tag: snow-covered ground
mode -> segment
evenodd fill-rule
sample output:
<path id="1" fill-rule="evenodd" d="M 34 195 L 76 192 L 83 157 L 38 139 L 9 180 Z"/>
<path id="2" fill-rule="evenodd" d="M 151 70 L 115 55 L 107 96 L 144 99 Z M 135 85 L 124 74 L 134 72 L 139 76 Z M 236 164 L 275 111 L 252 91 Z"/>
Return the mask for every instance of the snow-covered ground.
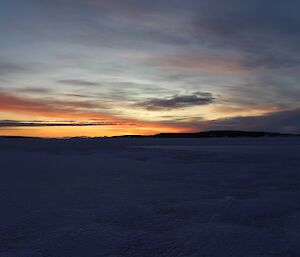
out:
<path id="1" fill-rule="evenodd" d="M 230 139 L 85 139 L 61 140 L 21 139 L 0 139 L 0 257 L 191 257 L 300 257 L 300 138 L 292 138 Z"/>

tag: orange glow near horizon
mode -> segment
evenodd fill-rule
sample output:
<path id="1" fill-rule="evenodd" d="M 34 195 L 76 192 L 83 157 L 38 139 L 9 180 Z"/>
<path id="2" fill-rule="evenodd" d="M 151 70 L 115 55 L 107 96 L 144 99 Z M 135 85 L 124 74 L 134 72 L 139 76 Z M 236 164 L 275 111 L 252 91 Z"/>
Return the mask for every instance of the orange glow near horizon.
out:
<path id="1" fill-rule="evenodd" d="M 106 125 L 104 126 L 78 126 L 40 127 L 13 127 L 5 129 L 0 130 L 0 136 L 19 136 L 32 137 L 53 138 L 76 137 L 106 137 L 128 135 L 149 135 L 166 132 L 177 133 L 182 132 L 187 130 L 173 127 L 161 127 L 157 126 L 149 127 L 139 127 L 132 125 L 116 125 L 112 126 Z"/>
<path id="2" fill-rule="evenodd" d="M 97 111 L 97 104 L 89 101 L 60 101 L 52 99 L 39 99 L 26 97 L 16 94 L 10 94 L 0 91 L 0 117 L 3 122 L 8 121 L 0 127 L 0 136 L 21 136 L 51 138 L 76 137 L 105 137 L 128 135 L 151 135 L 161 133 L 169 133 L 196 132 L 201 130 L 201 125 L 205 130 L 205 123 L 211 121 L 247 115 L 258 116 L 277 111 L 276 109 L 258 108 L 250 110 L 241 110 L 238 108 L 230 108 L 227 106 L 207 106 L 185 110 L 176 110 L 166 113 L 150 113 L 144 110 L 140 110 L 124 109 L 124 116 L 118 116 L 108 113 Z M 203 118 L 202 124 L 193 123 L 193 121 L 179 122 L 169 120 L 161 121 L 159 115 L 169 115 L 174 118 L 181 117 L 197 116 L 200 113 Z M 10 119 L 14 122 L 16 126 L 9 124 Z M 24 120 L 31 124 L 22 124 Z M 54 125 L 60 124 L 59 127 Z"/>
<path id="3" fill-rule="evenodd" d="M 13 118 L 16 123 L 21 122 L 25 119 L 29 121 L 32 120 L 33 124 L 38 123 L 45 123 L 46 125 L 38 126 L 38 124 L 31 126 L 19 126 L 17 123 L 16 126 L 7 126 L 0 127 L 0 136 L 20 136 L 37 137 L 52 138 L 75 137 L 96 137 L 130 135 L 148 135 L 166 132 L 185 132 L 188 130 L 179 126 L 164 125 L 158 122 L 143 121 L 138 119 L 117 117 L 111 114 L 94 111 L 94 104 L 89 102 L 76 102 L 52 100 L 35 99 L 22 96 L 15 94 L 9 94 L 5 92 L 0 92 L 0 116 L 4 121 Z M 69 126 L 46 126 L 52 123 L 64 123 L 69 120 Z M 103 121 L 104 125 L 88 125 L 91 123 L 102 123 Z M 83 126 L 76 126 L 76 123 L 87 123 Z"/>

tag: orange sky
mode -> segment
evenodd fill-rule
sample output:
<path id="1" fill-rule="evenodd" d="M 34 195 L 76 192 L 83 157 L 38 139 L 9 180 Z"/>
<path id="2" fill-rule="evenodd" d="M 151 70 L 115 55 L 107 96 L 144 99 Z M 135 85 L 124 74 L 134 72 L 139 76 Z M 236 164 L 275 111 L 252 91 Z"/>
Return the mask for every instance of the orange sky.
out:
<path id="1" fill-rule="evenodd" d="M 133 134 L 146 135 L 164 132 L 179 132 L 186 131 L 187 129 L 174 126 L 163 125 L 157 122 L 153 122 L 130 119 L 117 118 L 112 115 L 94 111 L 89 111 L 89 108 L 94 107 L 93 103 L 73 101 L 41 100 L 28 98 L 6 93 L 0 92 L 0 116 L 10 121 L 10 117 L 14 117 L 14 122 L 22 122 L 24 117 L 28 120 L 34 123 L 63 123 L 67 121 L 75 124 L 84 122 L 93 123 L 103 122 L 105 125 L 92 125 L 74 126 L 70 125 L 66 126 L 26 126 L 4 127 L 0 128 L 0 136 L 22 136 L 45 137 L 63 137 L 86 136 L 90 137 L 124 135 Z"/>

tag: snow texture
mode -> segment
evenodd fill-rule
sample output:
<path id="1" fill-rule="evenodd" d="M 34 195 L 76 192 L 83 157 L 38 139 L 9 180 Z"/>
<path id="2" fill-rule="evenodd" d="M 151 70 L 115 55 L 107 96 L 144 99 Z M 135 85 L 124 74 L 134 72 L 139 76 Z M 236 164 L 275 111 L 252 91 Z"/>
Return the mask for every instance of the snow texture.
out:
<path id="1" fill-rule="evenodd" d="M 300 257 L 300 138 L 296 137 L 281 138 L 187 139 L 80 139 L 59 140 L 8 138 L 0 138 L 0 257 Z"/>

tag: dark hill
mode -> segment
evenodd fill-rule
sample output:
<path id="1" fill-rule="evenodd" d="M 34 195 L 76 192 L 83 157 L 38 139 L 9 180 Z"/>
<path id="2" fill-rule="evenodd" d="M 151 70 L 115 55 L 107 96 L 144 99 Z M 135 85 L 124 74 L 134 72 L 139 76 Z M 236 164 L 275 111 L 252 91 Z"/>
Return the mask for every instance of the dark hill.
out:
<path id="1" fill-rule="evenodd" d="M 289 136 L 296 136 L 292 134 L 275 133 L 271 132 L 261 132 L 241 131 L 204 131 L 206 132 L 186 133 L 162 133 L 154 135 L 146 136 L 137 135 L 133 135 L 123 136 L 126 137 L 136 137 L 141 138 L 139 137 L 145 138 L 143 137 L 164 138 L 200 138 L 221 137 L 268 137 Z"/>

